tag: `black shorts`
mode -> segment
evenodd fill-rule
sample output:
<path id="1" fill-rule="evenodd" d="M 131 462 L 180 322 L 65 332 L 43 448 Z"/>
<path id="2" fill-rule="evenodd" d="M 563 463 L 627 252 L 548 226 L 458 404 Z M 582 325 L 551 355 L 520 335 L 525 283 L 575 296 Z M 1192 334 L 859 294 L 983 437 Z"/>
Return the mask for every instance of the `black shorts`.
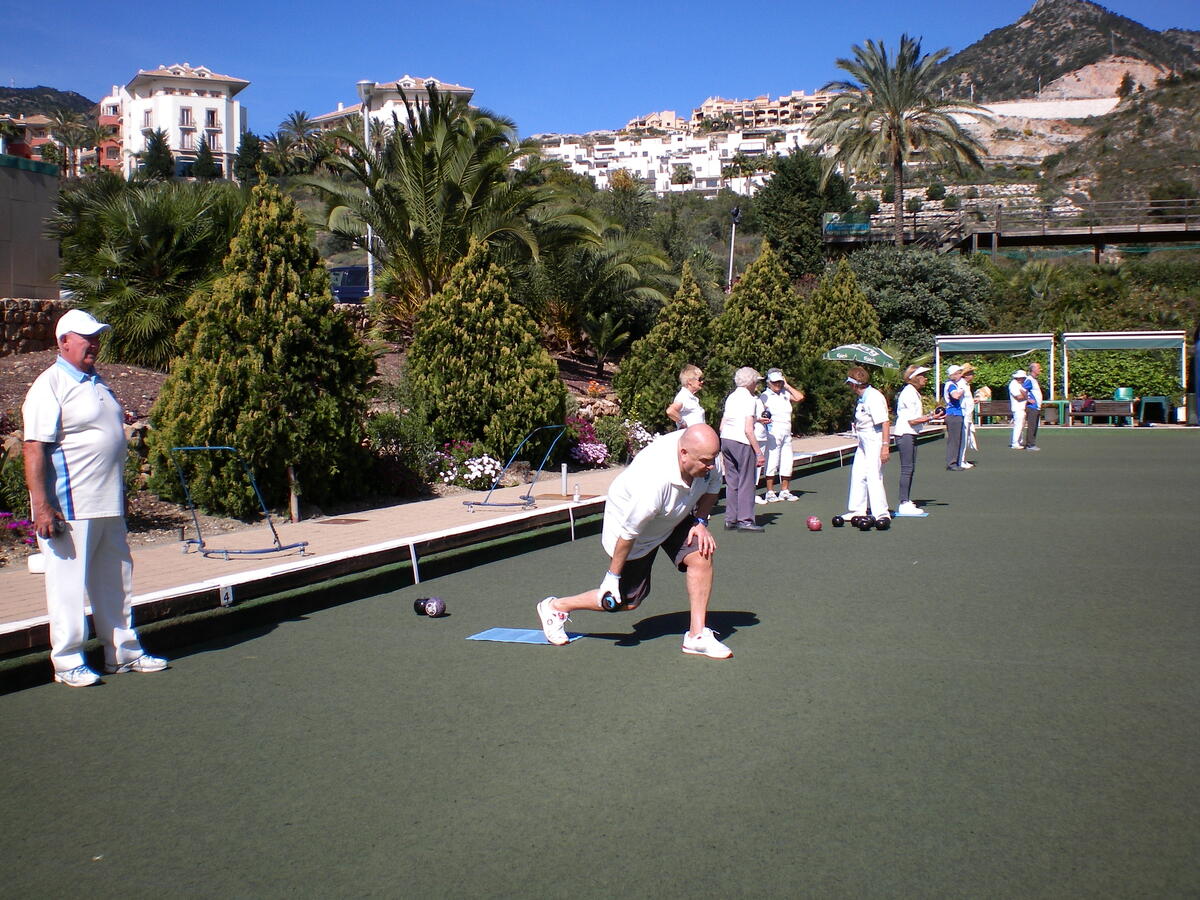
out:
<path id="1" fill-rule="evenodd" d="M 696 540 L 688 541 L 688 535 L 695 523 L 694 519 L 689 516 L 679 523 L 657 548 L 639 558 L 626 561 L 621 574 L 622 609 L 635 609 L 650 593 L 652 565 L 659 549 L 667 554 L 680 572 L 686 572 L 686 566 L 682 563 L 686 557 L 701 548 Z"/>

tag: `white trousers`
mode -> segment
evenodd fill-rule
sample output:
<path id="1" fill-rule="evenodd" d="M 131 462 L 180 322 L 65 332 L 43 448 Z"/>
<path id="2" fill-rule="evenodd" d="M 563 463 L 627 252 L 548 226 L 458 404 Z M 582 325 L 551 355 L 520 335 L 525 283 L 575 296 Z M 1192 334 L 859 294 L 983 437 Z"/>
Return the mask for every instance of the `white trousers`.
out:
<path id="1" fill-rule="evenodd" d="M 882 434 L 874 432 L 859 435 L 858 444 L 852 464 L 847 510 L 853 512 L 861 512 L 869 508 L 870 514 L 877 518 L 890 516 L 887 498 L 882 476 L 882 464 L 880 460 L 880 454 L 882 447 Z"/>
<path id="2" fill-rule="evenodd" d="M 785 437 L 768 433 L 767 437 L 765 454 L 766 458 L 765 474 L 772 477 L 777 475 L 783 478 L 790 478 L 793 471 L 793 455 L 792 438 L 790 434 Z"/>
<path id="3" fill-rule="evenodd" d="M 1022 435 L 1025 423 L 1025 411 L 1023 407 L 1012 414 L 1013 423 L 1012 430 L 1012 435 L 1010 447 L 1017 448 L 1023 446 Z"/>
<path id="4" fill-rule="evenodd" d="M 63 528 L 53 539 L 38 538 L 39 548 L 44 555 L 47 606 L 50 623 L 51 660 L 56 671 L 61 672 L 85 664 L 84 645 L 88 637 L 86 614 L 90 603 L 96 636 L 104 645 L 106 663 L 117 665 L 132 661 L 144 653 L 131 623 L 132 560 L 123 516 L 61 522 Z"/>

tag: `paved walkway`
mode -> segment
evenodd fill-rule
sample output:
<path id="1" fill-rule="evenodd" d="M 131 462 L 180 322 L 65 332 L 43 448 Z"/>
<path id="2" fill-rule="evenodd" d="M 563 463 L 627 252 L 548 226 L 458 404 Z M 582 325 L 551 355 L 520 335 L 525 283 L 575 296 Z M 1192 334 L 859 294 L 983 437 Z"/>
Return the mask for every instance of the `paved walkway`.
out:
<path id="1" fill-rule="evenodd" d="M 299 551 L 263 556 L 207 557 L 181 543 L 134 548 L 136 620 L 144 623 L 299 586 L 405 559 L 412 560 L 418 571 L 420 554 L 487 541 L 503 535 L 556 523 L 567 523 L 602 510 L 607 489 L 621 468 L 576 472 L 568 475 L 568 491 L 579 485 L 581 501 L 562 496 L 560 474 L 545 473 L 533 490 L 538 508 L 526 512 L 517 507 L 466 507 L 464 500 L 482 500 L 485 493 L 465 493 L 296 523 L 276 522 L 281 545 L 307 542 L 303 555 Z M 48 648 L 48 635 L 43 576 L 31 574 L 21 565 L 0 570 L 0 656 Z M 831 461 L 849 462 L 855 442 L 845 434 L 796 439 L 794 445 L 799 476 L 803 466 Z M 269 531 L 264 523 L 234 532 L 204 536 L 208 549 L 252 549 L 273 545 Z M 527 491 L 527 485 L 495 491 L 493 502 L 514 502 Z"/>

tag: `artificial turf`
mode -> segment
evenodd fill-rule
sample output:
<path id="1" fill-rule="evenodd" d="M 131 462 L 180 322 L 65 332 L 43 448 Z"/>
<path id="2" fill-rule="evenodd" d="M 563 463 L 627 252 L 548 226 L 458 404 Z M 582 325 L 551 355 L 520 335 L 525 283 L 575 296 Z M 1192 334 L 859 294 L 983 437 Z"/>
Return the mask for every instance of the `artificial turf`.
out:
<path id="1" fill-rule="evenodd" d="M 679 653 L 686 618 L 682 578 L 659 560 L 652 597 L 634 614 L 578 613 L 569 627 L 592 635 L 563 648 L 465 641 L 491 626 L 536 627 L 535 600 L 598 585 L 605 561 L 597 538 L 540 549 L 179 651 L 165 674 L 119 676 L 92 690 L 48 685 L 0 697 L 0 753 L 6 765 L 5 891 L 13 895 L 328 896 L 1193 896 L 1200 891 L 1197 614 L 1194 524 L 1200 432 L 1098 428 L 1045 429 L 1040 454 L 1008 451 L 1005 430 L 984 430 L 974 471 L 945 472 L 940 442 L 920 447 L 914 495 L 932 514 L 868 534 L 828 526 L 845 507 L 848 467 L 796 480 L 802 502 L 757 507 L 768 530 L 760 535 L 720 531 L 712 622 L 736 654 L 724 663 Z M 412 598 L 433 593 L 445 598 L 451 615 L 435 620 L 413 615 Z M 894 505 L 898 459 L 885 474 Z M 827 523 L 819 534 L 804 528 L 814 512 Z"/>

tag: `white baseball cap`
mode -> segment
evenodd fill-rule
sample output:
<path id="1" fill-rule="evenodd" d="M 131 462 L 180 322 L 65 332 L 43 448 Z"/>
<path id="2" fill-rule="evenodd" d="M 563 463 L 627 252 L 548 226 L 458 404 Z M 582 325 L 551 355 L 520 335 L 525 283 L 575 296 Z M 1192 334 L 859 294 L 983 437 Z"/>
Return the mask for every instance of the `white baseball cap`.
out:
<path id="1" fill-rule="evenodd" d="M 951 365 L 947 370 L 947 375 L 952 376 L 962 371 L 962 366 L 958 365 Z"/>
<path id="2" fill-rule="evenodd" d="M 70 309 L 57 322 L 55 331 L 56 339 L 61 339 L 66 333 L 75 333 L 85 337 L 89 337 L 110 329 L 110 325 L 100 322 L 84 310 L 78 309 Z"/>
<path id="3" fill-rule="evenodd" d="M 1022 369 L 1018 369 L 1011 374 L 1014 379 L 1027 377 L 1026 371 Z"/>
<path id="4" fill-rule="evenodd" d="M 769 382 L 785 382 L 785 378 L 781 370 L 777 368 L 772 368 L 767 372 L 766 379 Z"/>

